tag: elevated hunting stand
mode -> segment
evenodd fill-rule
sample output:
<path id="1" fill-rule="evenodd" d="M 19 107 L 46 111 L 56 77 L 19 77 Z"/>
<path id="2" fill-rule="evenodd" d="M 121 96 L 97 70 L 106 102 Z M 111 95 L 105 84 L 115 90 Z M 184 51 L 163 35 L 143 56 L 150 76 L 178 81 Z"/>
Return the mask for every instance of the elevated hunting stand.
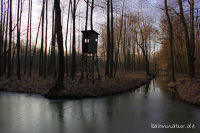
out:
<path id="1" fill-rule="evenodd" d="M 95 80 L 95 70 L 96 70 L 98 75 L 98 79 L 100 79 L 100 76 L 98 66 L 98 58 L 97 53 L 98 39 L 98 35 L 100 34 L 93 30 L 85 30 L 87 31 L 82 31 L 82 49 L 81 66 L 81 79 L 84 79 L 84 73 L 86 73 L 86 78 L 87 80 L 90 76 L 92 79 L 94 83 Z"/>

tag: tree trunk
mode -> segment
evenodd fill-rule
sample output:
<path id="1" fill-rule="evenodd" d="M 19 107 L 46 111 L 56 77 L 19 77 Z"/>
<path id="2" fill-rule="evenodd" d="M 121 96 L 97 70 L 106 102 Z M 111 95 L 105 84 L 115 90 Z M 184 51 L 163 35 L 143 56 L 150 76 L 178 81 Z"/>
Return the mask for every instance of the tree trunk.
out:
<path id="1" fill-rule="evenodd" d="M 110 7 L 109 2 L 110 4 L 109 0 L 107 0 L 107 54 L 106 67 L 105 76 L 108 76 L 109 74 L 110 59 Z"/>
<path id="2" fill-rule="evenodd" d="M 4 75 L 6 73 L 7 63 L 7 36 L 8 32 L 7 34 L 8 30 L 8 22 L 9 18 L 8 20 L 9 16 L 9 2 L 8 0 L 7 14 L 6 23 L 6 27 L 5 38 L 4 51 Z"/>
<path id="3" fill-rule="evenodd" d="M 76 0 L 74 0 L 73 7 L 72 17 L 73 23 L 73 31 L 72 46 L 72 58 L 71 73 L 71 78 L 74 78 L 75 77 L 76 65 L 76 48 L 75 50 L 76 46 L 76 32 L 75 27 L 76 21 L 75 23 L 76 17 Z"/>
<path id="4" fill-rule="evenodd" d="M 29 4 L 28 17 L 27 29 L 27 33 L 26 38 L 27 39 L 26 42 L 25 55 L 25 60 L 24 71 L 24 75 L 26 75 L 27 61 L 28 45 L 29 41 L 29 25 L 30 21 L 29 23 L 30 19 L 30 3 L 31 5 L 30 1 L 31 0 L 29 0 Z"/>
<path id="5" fill-rule="evenodd" d="M 194 72 L 194 57 L 192 55 L 192 51 L 191 51 L 192 49 L 190 45 L 190 43 L 188 33 L 188 28 L 185 20 L 183 11 L 182 0 L 178 0 L 179 8 L 180 12 L 180 16 L 184 31 L 184 35 L 186 48 L 187 53 L 188 67 L 189 72 L 188 73 L 189 78 L 193 78 L 195 77 Z"/>
<path id="6" fill-rule="evenodd" d="M 60 4 L 60 0 L 54 0 L 55 16 L 55 21 L 56 31 L 55 31 L 57 35 L 58 51 L 59 49 L 58 53 L 59 51 L 59 65 L 58 78 L 56 84 L 56 88 L 59 89 L 63 89 L 64 87 L 63 81 L 64 79 L 64 58 L 63 43 L 62 27 L 61 22 L 61 13 Z"/>
<path id="7" fill-rule="evenodd" d="M 85 31 L 87 31 L 87 27 L 88 19 L 88 10 L 89 4 L 89 0 L 87 0 L 87 1 L 86 5 L 87 3 L 86 10 L 86 20 L 85 27 Z"/>
<path id="8" fill-rule="evenodd" d="M 17 17 L 17 72 L 18 80 L 22 79 L 21 78 L 20 71 L 20 54 L 19 56 L 20 52 L 20 23 L 21 19 L 20 15 L 21 17 L 20 12 L 20 2 L 22 1 L 18 0 L 18 4 Z"/>
<path id="9" fill-rule="evenodd" d="M 41 47 L 40 51 L 39 64 L 39 76 L 42 76 L 43 72 L 43 50 L 44 36 L 44 12 L 45 0 L 43 0 L 43 8 L 42 12 L 43 10 L 42 15 L 42 27 L 41 40 Z"/>
<path id="10" fill-rule="evenodd" d="M 191 63 L 192 62 L 191 66 L 193 71 L 191 74 L 192 75 L 194 75 L 195 69 L 195 64 L 194 66 L 195 60 L 195 35 L 194 31 L 195 33 L 194 26 L 194 0 L 191 0 L 190 3 L 190 39 L 191 53 L 191 61 L 192 59 Z"/>
<path id="11" fill-rule="evenodd" d="M 7 74 L 7 78 L 10 78 L 11 74 L 11 52 L 12 38 L 12 0 L 9 0 L 10 4 L 10 6 L 9 11 L 10 9 L 9 14 L 10 14 L 9 18 L 10 16 L 9 21 L 9 41 L 8 56 L 8 65 Z"/>
<path id="12" fill-rule="evenodd" d="M 175 82 L 176 81 L 175 77 L 174 66 L 174 59 L 173 55 L 174 57 L 173 52 L 173 30 L 171 21 L 168 10 L 167 0 L 164 1 L 165 5 L 165 11 L 167 18 L 167 19 L 169 26 L 169 31 L 170 45 L 171 60 L 172 75 L 172 82 Z"/>
<path id="13" fill-rule="evenodd" d="M 93 14 L 94 4 L 94 0 L 92 0 L 91 9 L 91 30 L 93 30 Z"/>
<path id="14" fill-rule="evenodd" d="M 110 64 L 110 78 L 113 77 L 113 70 L 114 62 L 113 58 L 114 44 L 114 25 L 113 18 L 114 20 L 113 13 L 113 0 L 111 0 L 111 46 L 110 61 L 111 61 Z"/>
<path id="15" fill-rule="evenodd" d="M 0 25 L 0 76 L 2 73 L 2 56 L 3 42 L 3 33 L 2 29 L 3 17 L 3 11 L 4 13 L 3 8 L 3 0 L 1 0 L 1 18 L 0 22 L 1 20 Z"/>
<path id="16" fill-rule="evenodd" d="M 32 0 L 30 0 L 31 4 L 30 5 L 30 17 L 29 15 L 30 19 L 30 24 L 29 37 L 30 35 L 29 39 L 30 37 L 29 42 L 29 63 L 30 61 L 29 68 L 29 75 L 31 78 L 31 69 L 32 65 L 31 58 L 32 57 L 31 54 L 31 48 L 32 50 L 31 46 L 32 47 L 31 43 L 32 31 Z"/>
<path id="17" fill-rule="evenodd" d="M 48 0 L 46 0 L 46 29 L 45 42 L 45 52 L 44 57 L 45 55 L 44 60 L 44 73 L 43 77 L 45 80 L 46 76 L 46 74 L 47 66 L 46 68 L 47 64 L 47 32 L 48 28 L 47 30 L 48 26 Z"/>
<path id="18" fill-rule="evenodd" d="M 67 25 L 66 31 L 66 35 L 65 39 L 66 37 L 65 41 L 66 55 L 66 64 L 65 62 L 66 68 L 66 75 L 69 76 L 69 72 L 68 63 L 68 46 L 67 48 L 68 34 L 69 24 L 69 20 L 71 5 L 70 7 L 71 3 L 71 0 L 69 2 L 68 12 Z"/>

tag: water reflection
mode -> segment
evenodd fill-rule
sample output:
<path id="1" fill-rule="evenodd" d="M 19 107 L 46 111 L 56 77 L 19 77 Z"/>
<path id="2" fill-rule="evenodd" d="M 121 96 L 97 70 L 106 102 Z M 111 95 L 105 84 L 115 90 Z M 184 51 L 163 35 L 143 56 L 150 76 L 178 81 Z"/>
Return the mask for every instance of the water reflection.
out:
<path id="1" fill-rule="evenodd" d="M 170 132 L 174 133 L 183 132 L 200 132 L 199 122 L 200 116 L 200 111 L 199 107 L 186 104 L 178 99 L 176 91 L 167 89 L 167 81 L 164 77 L 160 77 L 140 88 L 134 91 L 112 96 L 102 98 L 75 100 L 49 100 L 37 95 L 20 94 L 10 93 L 0 93 L 0 128 L 2 133 L 12 133 L 16 132 L 23 133 L 41 133 L 45 132 L 52 133 L 113 133 L 151 132 L 157 132 L 161 133 Z M 170 124 L 187 124 L 191 123 L 196 125 L 196 129 L 192 130 L 166 129 L 168 130 L 158 129 L 151 129 L 151 123 Z"/>

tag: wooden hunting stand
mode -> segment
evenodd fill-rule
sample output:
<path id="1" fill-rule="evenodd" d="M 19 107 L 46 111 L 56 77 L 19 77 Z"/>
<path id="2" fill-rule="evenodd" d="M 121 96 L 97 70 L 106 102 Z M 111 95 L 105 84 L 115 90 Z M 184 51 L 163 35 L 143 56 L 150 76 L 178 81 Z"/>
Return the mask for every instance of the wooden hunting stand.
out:
<path id="1" fill-rule="evenodd" d="M 84 79 L 84 73 L 86 73 L 86 78 L 87 80 L 90 76 L 92 79 L 94 83 L 95 80 L 95 70 L 96 70 L 98 75 L 98 79 L 100 79 L 100 76 L 98 66 L 98 58 L 97 53 L 98 39 L 98 35 L 100 34 L 93 30 L 85 30 L 87 31 L 82 31 L 82 49 L 81 66 L 81 79 Z"/>

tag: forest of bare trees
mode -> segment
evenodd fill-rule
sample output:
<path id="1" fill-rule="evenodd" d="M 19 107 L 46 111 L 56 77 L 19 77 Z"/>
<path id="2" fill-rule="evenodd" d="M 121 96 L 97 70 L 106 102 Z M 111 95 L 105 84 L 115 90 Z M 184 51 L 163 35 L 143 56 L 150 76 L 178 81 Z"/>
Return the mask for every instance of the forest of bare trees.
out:
<path id="1" fill-rule="evenodd" d="M 124 0 L 120 1 L 116 0 L 73 0 L 63 1 L 57 0 L 53 1 L 49 0 L 37 1 L 41 5 L 34 6 L 35 2 L 31 0 L 1 0 L 0 37 L 0 72 L 1 76 L 6 74 L 8 79 L 13 75 L 17 75 L 19 81 L 23 75 L 31 76 L 36 75 L 46 78 L 48 76 L 57 77 L 57 82 L 58 88 L 63 85 L 63 78 L 70 76 L 73 80 L 76 76 L 81 57 L 81 30 L 95 30 L 100 33 L 98 45 L 98 55 L 101 74 L 113 78 L 120 72 L 124 73 L 138 71 L 145 71 L 147 76 L 152 75 L 152 70 L 161 69 L 167 69 L 171 71 L 172 79 L 175 82 L 175 74 L 183 73 L 187 73 L 189 78 L 194 78 L 200 71 L 200 62 L 199 29 L 200 25 L 199 18 L 199 1 L 189 0 L 190 1 L 178 0 L 174 1 L 170 0 L 164 0 L 155 4 L 157 11 L 161 14 L 159 18 L 151 14 L 140 6 L 134 7 L 130 6 L 133 1 Z M 35 12 L 40 16 L 35 18 Z"/>
<path id="2" fill-rule="evenodd" d="M 197 75 L 199 74 L 199 26 L 200 28 L 199 21 L 199 9 L 198 5 L 199 1 L 193 1 L 195 0 L 187 1 L 183 1 L 179 0 L 175 3 L 169 0 L 165 0 L 165 6 L 166 7 L 161 10 L 166 10 L 166 16 L 161 17 L 161 27 L 160 25 L 162 37 L 161 42 L 161 50 L 159 53 L 160 57 L 163 58 L 161 61 L 167 67 L 173 71 L 175 71 L 171 73 L 181 74 L 185 73 L 189 76 L 187 77 L 193 78 Z M 172 79 L 175 80 L 174 74 L 172 74 L 174 78 Z M 167 31 L 165 30 L 168 29 Z"/>

